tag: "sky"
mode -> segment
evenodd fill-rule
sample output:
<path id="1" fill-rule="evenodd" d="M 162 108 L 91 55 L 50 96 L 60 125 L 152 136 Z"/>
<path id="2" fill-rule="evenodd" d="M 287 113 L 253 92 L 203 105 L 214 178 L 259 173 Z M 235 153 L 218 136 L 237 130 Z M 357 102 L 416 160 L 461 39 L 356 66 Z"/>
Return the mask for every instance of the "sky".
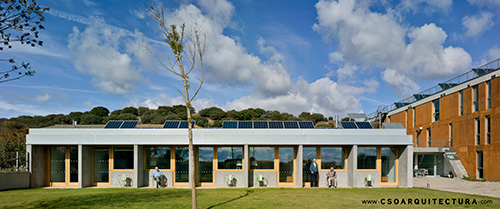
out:
<path id="1" fill-rule="evenodd" d="M 324 0 L 236 0 L 188 0 L 152 1 L 116 0 L 101 1 L 87 0 L 38 0 L 40 5 L 51 8 L 45 15 L 44 30 L 40 30 L 40 38 L 45 44 L 41 47 L 33 47 L 17 44 L 0 52 L 3 59 L 15 58 L 17 62 L 29 62 L 36 75 L 0 84 L 0 119 L 28 115 L 68 114 L 72 112 L 84 112 L 101 105 L 112 111 L 130 106 L 155 108 L 185 103 L 177 90 L 182 88 L 182 80 L 162 67 L 156 57 L 167 64 L 172 54 L 157 23 L 149 16 L 147 4 L 163 10 L 167 24 L 186 24 L 186 44 L 190 47 L 192 30 L 197 27 L 206 39 L 203 61 L 204 73 L 204 84 L 192 104 L 197 111 L 214 105 L 225 110 L 255 108 L 287 112 L 297 116 L 302 112 L 321 113 L 328 117 L 357 112 L 373 113 L 380 105 L 391 104 L 500 57 L 500 0 L 342 0 L 338 1 Z M 198 61 L 191 76 L 191 92 L 195 91 L 200 74 Z M 1 68 L 10 69 L 9 63 L 0 63 Z M 185 65 L 191 65 L 186 58 Z"/>

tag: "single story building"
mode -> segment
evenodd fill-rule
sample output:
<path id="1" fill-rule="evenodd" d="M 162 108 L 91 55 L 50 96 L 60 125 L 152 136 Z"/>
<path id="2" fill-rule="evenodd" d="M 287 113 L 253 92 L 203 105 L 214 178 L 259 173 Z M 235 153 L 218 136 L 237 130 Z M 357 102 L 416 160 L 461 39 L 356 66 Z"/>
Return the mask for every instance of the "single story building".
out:
<path id="1" fill-rule="evenodd" d="M 155 128 L 137 127 L 129 122 L 115 121 L 115 125 L 108 123 L 105 128 L 86 127 L 30 129 L 27 137 L 28 169 L 31 173 L 31 187 L 55 186 L 84 188 L 94 186 L 117 187 L 126 185 L 132 187 L 154 187 L 154 182 L 150 174 L 156 166 L 166 175 L 165 187 L 186 187 L 193 183 L 201 187 L 238 187 L 242 188 L 266 186 L 271 187 L 308 187 L 310 180 L 309 166 L 312 159 L 317 158 L 319 170 L 319 187 L 327 186 L 326 173 L 332 165 L 336 168 L 339 187 L 365 187 L 367 178 L 373 179 L 373 186 L 387 186 L 412 187 L 413 166 L 413 148 L 412 137 L 406 134 L 406 129 L 375 129 L 354 121 L 354 128 L 346 122 L 345 128 L 331 129 L 321 129 L 312 127 L 312 123 L 271 121 L 234 121 L 224 122 L 224 128 L 213 128 L 193 129 L 195 162 L 189 162 L 187 122 L 167 121 L 163 127 Z M 189 175 L 190 163 L 195 163 L 196 171 L 196 182 L 190 182 Z"/>

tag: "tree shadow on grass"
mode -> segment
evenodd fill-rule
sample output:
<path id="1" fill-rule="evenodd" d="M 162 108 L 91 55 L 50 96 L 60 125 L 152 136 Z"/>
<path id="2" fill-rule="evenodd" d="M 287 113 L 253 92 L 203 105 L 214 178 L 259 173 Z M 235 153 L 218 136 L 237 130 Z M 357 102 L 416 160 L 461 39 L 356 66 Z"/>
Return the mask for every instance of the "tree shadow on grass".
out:
<path id="1" fill-rule="evenodd" d="M 252 193 L 253 193 L 253 190 L 246 190 L 246 193 L 244 195 L 228 200 L 224 202 L 219 203 L 208 207 L 208 209 L 210 209 L 216 207 L 232 202 L 243 198 L 246 197 Z"/>

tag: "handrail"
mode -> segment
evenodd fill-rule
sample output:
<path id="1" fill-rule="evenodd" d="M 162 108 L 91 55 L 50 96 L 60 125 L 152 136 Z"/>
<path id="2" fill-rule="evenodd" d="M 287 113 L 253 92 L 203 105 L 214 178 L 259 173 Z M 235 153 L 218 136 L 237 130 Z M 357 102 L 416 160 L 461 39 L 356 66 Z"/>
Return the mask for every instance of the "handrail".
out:
<path id="1" fill-rule="evenodd" d="M 369 118 L 375 117 L 381 112 L 388 112 L 398 108 L 396 104 L 402 105 L 399 107 L 405 106 L 424 98 L 428 96 L 433 95 L 444 90 L 471 80 L 475 78 L 480 77 L 489 73 L 496 71 L 500 69 L 500 58 L 489 62 L 455 77 L 445 81 L 418 93 L 413 95 L 393 104 L 385 105 L 380 105 L 375 112 L 368 114 Z"/>

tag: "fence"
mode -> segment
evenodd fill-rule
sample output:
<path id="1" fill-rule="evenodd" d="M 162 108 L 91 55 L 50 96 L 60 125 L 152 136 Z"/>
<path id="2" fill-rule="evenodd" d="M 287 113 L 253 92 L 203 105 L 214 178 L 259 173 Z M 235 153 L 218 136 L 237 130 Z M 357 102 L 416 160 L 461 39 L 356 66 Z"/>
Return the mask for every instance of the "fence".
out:
<path id="1" fill-rule="evenodd" d="M 13 152 L 5 152 L 0 154 L 0 171 L 25 171 L 26 169 L 26 153 L 23 151 L 17 151 Z"/>
<path id="2" fill-rule="evenodd" d="M 415 147 L 451 147 L 452 143 L 452 138 L 448 137 L 419 137 L 416 141 Z"/>

